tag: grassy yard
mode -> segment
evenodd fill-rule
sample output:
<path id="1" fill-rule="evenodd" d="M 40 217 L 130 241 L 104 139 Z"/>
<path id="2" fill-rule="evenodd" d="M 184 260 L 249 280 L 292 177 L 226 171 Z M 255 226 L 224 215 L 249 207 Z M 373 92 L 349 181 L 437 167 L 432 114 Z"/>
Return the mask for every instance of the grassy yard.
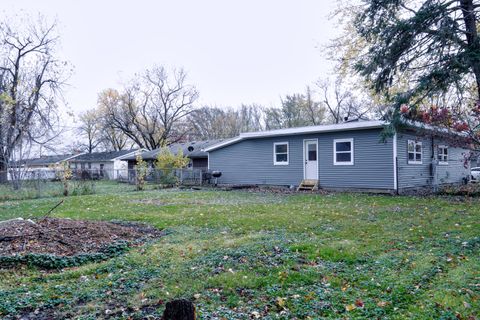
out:
<path id="1" fill-rule="evenodd" d="M 12 185 L 0 184 L 0 201 L 13 200 L 21 200 L 42 198 L 51 197 L 58 197 L 63 195 L 64 189 L 63 183 L 60 181 L 42 180 L 34 180 L 32 181 L 23 181 L 20 188 L 16 190 Z M 124 183 L 112 180 L 71 180 L 69 183 L 69 194 L 74 195 L 101 194 L 136 191 L 136 186 L 132 184 Z M 160 185 L 150 184 L 146 184 L 144 189 L 149 190 L 158 189 Z"/>
<path id="2" fill-rule="evenodd" d="M 194 299 L 200 319 L 300 319 L 337 318 L 434 319 L 477 319 L 480 306 L 480 201 L 467 199 L 398 197 L 355 194 L 339 194 L 329 195 L 257 193 L 234 191 L 194 191 L 160 190 L 116 193 L 113 188 L 111 193 L 70 197 L 55 211 L 54 216 L 77 219 L 130 220 L 145 222 L 167 230 L 167 235 L 156 242 L 101 263 L 90 264 L 60 272 L 45 272 L 28 268 L 0 271 L 0 318 L 29 311 L 55 309 L 59 318 L 95 319 L 104 317 L 127 318 L 127 314 L 140 318 L 147 312 L 162 313 L 163 302 L 178 297 Z M 0 220 L 41 215 L 56 203 L 60 198 L 43 198 L 23 201 L 7 200 L 0 202 Z"/>

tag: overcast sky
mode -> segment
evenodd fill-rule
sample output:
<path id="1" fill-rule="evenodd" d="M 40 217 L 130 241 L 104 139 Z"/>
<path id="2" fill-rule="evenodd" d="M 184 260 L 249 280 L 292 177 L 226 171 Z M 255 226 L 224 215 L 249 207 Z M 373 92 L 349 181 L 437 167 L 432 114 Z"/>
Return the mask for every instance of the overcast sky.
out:
<path id="1" fill-rule="evenodd" d="M 243 103 L 258 103 L 268 106 L 278 104 L 280 95 L 303 91 L 306 85 L 331 72 L 332 64 L 325 59 L 322 47 L 335 36 L 334 22 L 327 18 L 334 8 L 335 1 L 319 0 L 244 0 L 238 1 L 216 0 L 165 1 L 155 0 L 116 1 L 110 0 L 83 1 L 53 0 L 1 0 L 4 14 L 24 12 L 35 15 L 40 12 L 48 18 L 57 18 L 62 41 L 61 53 L 75 68 L 66 96 L 68 104 L 76 113 L 95 106 L 98 92 L 109 87 L 119 88 L 122 80 L 128 80 L 134 73 L 155 65 L 185 68 L 189 75 L 189 82 L 196 85 L 200 92 L 200 103 L 222 106 L 237 106 Z"/>

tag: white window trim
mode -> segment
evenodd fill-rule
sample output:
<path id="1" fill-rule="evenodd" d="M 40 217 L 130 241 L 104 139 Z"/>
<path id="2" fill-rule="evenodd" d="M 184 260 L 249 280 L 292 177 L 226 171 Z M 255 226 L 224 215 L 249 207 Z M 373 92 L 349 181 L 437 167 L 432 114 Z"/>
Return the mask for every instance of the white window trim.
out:
<path id="1" fill-rule="evenodd" d="M 273 161 L 274 165 L 289 165 L 289 143 L 287 142 L 275 142 L 273 145 Z M 277 156 L 276 150 L 276 146 L 279 145 L 284 145 L 286 144 L 287 146 L 287 153 L 286 151 L 287 157 L 287 161 L 285 162 L 277 162 L 276 159 L 276 154 Z M 282 154 L 284 153 L 279 153 Z"/>
<path id="2" fill-rule="evenodd" d="M 334 165 L 354 165 L 354 139 L 352 138 L 349 138 L 345 139 L 334 139 L 333 144 L 333 159 Z M 351 161 L 347 162 L 342 162 L 344 161 L 338 162 L 336 160 L 336 155 L 337 153 L 336 148 L 336 144 L 340 142 L 350 142 L 351 144 L 351 150 L 349 151 L 339 151 L 339 153 L 351 153 Z"/>
<path id="3" fill-rule="evenodd" d="M 407 160 L 408 164 L 423 164 L 423 146 L 422 141 L 411 140 L 407 140 Z M 415 155 L 419 152 L 416 152 L 416 145 L 419 144 L 420 144 L 421 148 L 420 155 L 421 155 L 421 159 L 420 161 L 414 160 L 409 160 L 409 158 L 408 156 L 410 152 L 409 152 L 408 148 L 410 144 L 410 143 L 414 143 L 414 152 L 413 150 L 414 155 L 414 159 L 416 159 L 416 157 Z"/>
<path id="4" fill-rule="evenodd" d="M 438 145 L 437 150 L 437 156 L 438 164 L 441 165 L 448 165 L 448 149 L 449 149 L 447 145 Z M 443 148 L 447 150 L 447 161 L 442 161 L 439 159 L 439 155 L 438 151 L 442 148 Z"/>

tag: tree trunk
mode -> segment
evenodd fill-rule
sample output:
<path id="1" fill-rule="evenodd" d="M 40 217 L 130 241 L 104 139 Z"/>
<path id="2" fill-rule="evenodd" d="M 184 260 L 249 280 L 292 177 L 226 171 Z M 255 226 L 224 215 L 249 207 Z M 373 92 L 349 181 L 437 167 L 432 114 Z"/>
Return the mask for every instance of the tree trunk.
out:
<path id="1" fill-rule="evenodd" d="M 0 156 L 0 183 L 4 183 L 8 182 L 8 173 L 7 169 L 8 169 L 6 161 L 3 157 L 4 156 Z"/>
<path id="2" fill-rule="evenodd" d="M 468 62 L 474 74 L 476 82 L 477 98 L 480 102 L 480 40 L 478 36 L 477 27 L 476 25 L 477 23 L 475 15 L 475 9 L 474 5 L 473 0 L 460 0 L 460 6 L 462 9 L 463 18 L 465 23 L 465 29 L 468 48 L 467 55 Z"/>
<path id="3" fill-rule="evenodd" d="M 162 320 L 195 320 L 195 308 L 192 302 L 185 299 L 181 299 L 177 300 L 174 300 L 167 303 L 165 310 L 163 314 Z"/>

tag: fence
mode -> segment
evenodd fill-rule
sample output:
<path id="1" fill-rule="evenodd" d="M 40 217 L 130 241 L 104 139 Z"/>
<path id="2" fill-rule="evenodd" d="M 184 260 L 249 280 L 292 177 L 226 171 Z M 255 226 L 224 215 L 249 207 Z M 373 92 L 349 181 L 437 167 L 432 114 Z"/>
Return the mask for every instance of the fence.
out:
<path id="1" fill-rule="evenodd" d="M 68 171 L 43 168 L 27 170 L 23 169 L 12 169 L 7 172 L 0 172 L 0 200 L 36 198 L 61 195 L 66 192 L 71 195 L 119 192 L 132 191 L 137 189 L 138 175 L 136 169 L 117 169 L 113 170 L 102 169 L 72 169 Z M 202 185 L 210 183 L 211 175 L 206 169 L 187 168 L 183 169 L 160 169 L 148 168 L 144 180 L 146 189 L 169 187 L 177 185 Z"/>

